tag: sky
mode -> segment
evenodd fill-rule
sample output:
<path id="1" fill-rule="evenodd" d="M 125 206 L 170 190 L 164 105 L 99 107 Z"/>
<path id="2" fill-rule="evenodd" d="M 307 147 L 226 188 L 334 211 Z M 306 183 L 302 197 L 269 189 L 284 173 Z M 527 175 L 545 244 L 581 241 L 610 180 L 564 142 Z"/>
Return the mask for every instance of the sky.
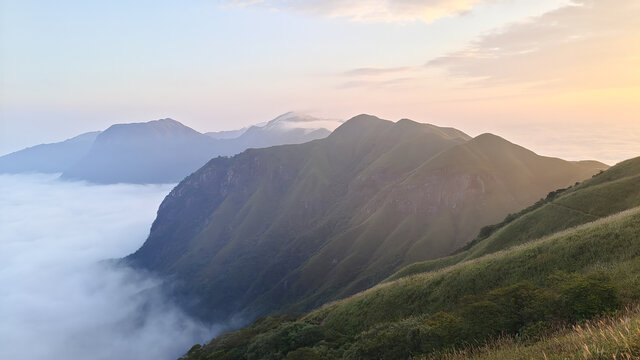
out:
<path id="1" fill-rule="evenodd" d="M 57 174 L 32 175 L 0 175 L 0 209 L 12 209 L 0 212 L 0 342 L 0 359 L 94 359 L 99 360 L 176 359 L 194 344 L 208 340 L 221 329 L 217 326 L 205 326 L 191 319 L 175 306 L 167 302 L 158 289 L 159 281 L 147 275 L 114 266 L 103 260 L 123 257 L 138 249 L 144 241 L 158 206 L 173 185 L 91 185 L 81 182 L 60 181 Z"/>
<path id="2" fill-rule="evenodd" d="M 39 143 L 58 141 L 86 131 L 101 130 L 114 123 L 135 122 L 171 117 L 201 132 L 234 129 L 269 120 L 288 111 L 300 111 L 327 118 L 346 119 L 364 112 L 395 121 L 402 118 L 458 128 L 473 136 L 490 131 L 544 155 L 557 156 L 572 160 L 597 159 L 611 164 L 640 154 L 640 21 L 640 0 L 300 0 L 212 0 L 158 1 L 0 0 L 0 155 Z"/>

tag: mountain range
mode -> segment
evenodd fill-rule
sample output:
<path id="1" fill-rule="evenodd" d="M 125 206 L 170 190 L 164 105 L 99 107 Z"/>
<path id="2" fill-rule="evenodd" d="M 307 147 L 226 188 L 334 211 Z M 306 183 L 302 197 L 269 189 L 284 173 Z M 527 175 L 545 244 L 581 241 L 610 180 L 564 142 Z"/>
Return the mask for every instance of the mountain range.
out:
<path id="1" fill-rule="evenodd" d="M 329 303 L 303 315 L 274 315 L 258 319 L 248 327 L 221 335 L 204 346 L 195 345 L 181 360 L 221 359 L 404 359 L 411 358 L 459 360 L 466 359 L 563 359 L 573 358 L 596 359 L 637 358 L 640 339 L 640 312 L 636 309 L 640 299 L 640 280 L 637 275 L 640 265 L 640 158 L 633 158 L 594 175 L 579 183 L 556 189 L 535 203 L 507 216 L 500 222 L 483 227 L 475 238 L 450 256 L 407 266 L 375 286 L 347 298 Z"/>
<path id="2" fill-rule="evenodd" d="M 60 172 L 63 179 L 82 180 L 97 183 L 169 183 L 178 182 L 216 156 L 231 156 L 250 148 L 266 147 L 283 144 L 296 144 L 328 136 L 331 131 L 341 123 L 339 121 L 319 119 L 308 115 L 291 112 L 280 116 L 264 124 L 234 131 L 202 134 L 172 119 L 162 119 L 144 123 L 116 124 L 103 131 L 84 134 L 60 143 L 38 145 L 0 157 L 0 173 L 39 172 Z"/>
<path id="3" fill-rule="evenodd" d="M 179 183 L 163 201 L 145 244 L 125 260 L 132 266 L 149 270 L 175 281 L 174 295 L 190 312 L 207 321 L 217 321 L 239 316 L 249 319 L 276 311 L 293 312 L 305 311 L 372 287 L 405 266 L 417 262 L 446 256 L 472 239 L 484 225 L 498 222 L 508 214 L 529 206 L 551 191 L 573 185 L 609 167 L 594 161 L 572 162 L 541 156 L 492 134 L 483 134 L 473 138 L 456 129 L 424 124 L 405 119 L 395 123 L 367 115 L 359 115 L 347 121 L 326 138 L 300 144 L 248 150 L 231 158 L 215 158 Z"/>
<path id="4" fill-rule="evenodd" d="M 56 143 L 38 145 L 5 155 L 0 157 L 0 173 L 25 173 L 29 172 L 52 173 L 60 173 L 80 160 L 90 149 L 100 132 L 96 131 L 82 134 L 64 141 Z"/>

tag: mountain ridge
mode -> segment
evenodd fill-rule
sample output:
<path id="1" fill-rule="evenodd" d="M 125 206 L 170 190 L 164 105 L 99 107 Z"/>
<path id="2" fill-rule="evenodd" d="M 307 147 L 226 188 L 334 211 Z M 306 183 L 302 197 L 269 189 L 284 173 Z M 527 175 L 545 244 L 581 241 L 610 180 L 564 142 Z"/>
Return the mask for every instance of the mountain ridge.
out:
<path id="1" fill-rule="evenodd" d="M 531 175 L 539 184 L 531 186 L 525 181 L 514 182 L 523 185 L 522 196 L 500 195 L 496 189 L 511 179 L 507 171 L 490 178 L 475 170 L 468 174 L 437 167 L 425 174 L 415 171 L 432 163 L 434 159 L 454 152 L 472 139 L 460 131 L 409 121 L 393 122 L 362 114 L 347 121 L 326 138 L 299 145 L 286 145 L 248 151 L 230 158 L 215 158 L 178 185 L 167 197 L 161 206 L 148 239 L 138 251 L 126 258 L 127 262 L 179 280 L 183 286 L 180 291 L 185 299 L 200 298 L 201 302 L 189 310 L 208 320 L 218 320 L 244 311 L 250 317 L 276 310 L 302 311 L 372 286 L 403 265 L 414 260 L 444 256 L 477 233 L 481 226 L 498 220 L 509 212 L 529 205 L 549 191 L 586 178 L 606 166 L 602 164 L 592 167 L 534 155 L 536 160 L 562 171 L 560 177 L 540 171 Z M 474 181 L 479 176 L 485 183 L 488 191 L 478 191 Z M 420 186 L 408 183 L 406 179 L 414 179 Z M 439 197 L 440 192 L 446 193 L 447 198 Z M 477 198 L 482 207 L 475 207 Z"/>
<path id="2" fill-rule="evenodd" d="M 0 172 L 12 173 L 33 172 L 60 173 L 79 160 L 89 150 L 95 139 L 100 134 L 100 130 L 81 134 L 60 142 L 41 144 L 33 146 L 1 156 L 0 157 Z"/>
<path id="3" fill-rule="evenodd" d="M 640 252 L 640 186 L 640 157 L 623 162 L 579 184 L 551 192 L 545 205 L 521 211 L 525 218 L 553 203 L 578 197 L 585 208 L 606 209 L 598 219 L 580 224 L 567 224 L 561 229 L 549 228 L 547 233 L 519 244 L 504 244 L 499 250 L 451 263 L 403 274 L 347 298 L 325 304 L 303 315 L 272 315 L 255 321 L 251 326 L 221 335 L 204 345 L 195 345 L 182 359 L 199 360 L 209 357 L 247 359 L 267 357 L 298 359 L 428 358 L 465 359 L 475 355 L 489 359 L 542 357 L 546 358 L 589 357 L 589 353 L 604 356 L 637 355 L 638 337 L 623 322 L 619 328 L 627 332 L 614 333 L 603 318 L 616 319 L 640 303 L 640 282 L 637 276 Z M 557 339 L 575 340 L 581 347 L 565 346 Z M 618 199 L 629 193 L 629 189 L 634 191 L 624 205 L 618 204 Z M 594 191 L 616 196 L 603 197 L 592 196 Z M 576 333 L 572 339 L 562 337 L 567 331 Z M 621 187 L 620 182 L 631 181 L 632 187 Z M 539 344 L 545 347 L 545 352 L 535 351 Z M 490 345 L 478 347 L 474 344 L 486 342 Z M 596 342 L 588 334 L 602 338 Z M 531 351 L 523 352 L 523 347 L 532 347 Z M 533 226 L 546 226 L 532 221 Z"/>
<path id="4" fill-rule="evenodd" d="M 327 136 L 331 132 L 323 127 L 339 122 L 321 119 L 308 115 L 289 112 L 269 121 L 272 125 L 268 127 L 264 124 L 234 131 L 203 134 L 171 118 L 160 119 L 142 123 L 114 124 L 104 131 L 87 134 L 62 142 L 25 149 L 0 157 L 0 172 L 60 172 L 63 179 L 88 181 L 96 183 L 116 183 L 121 182 L 144 183 L 170 183 L 177 182 L 206 163 L 211 158 L 217 156 L 231 156 L 250 148 L 259 148 L 292 143 L 301 143 Z"/>

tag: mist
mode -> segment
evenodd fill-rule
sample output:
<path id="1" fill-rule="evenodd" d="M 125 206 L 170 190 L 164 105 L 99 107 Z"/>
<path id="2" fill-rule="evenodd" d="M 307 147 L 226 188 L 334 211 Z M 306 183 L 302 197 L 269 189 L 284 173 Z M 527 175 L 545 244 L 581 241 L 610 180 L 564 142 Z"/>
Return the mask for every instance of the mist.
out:
<path id="1" fill-rule="evenodd" d="M 91 185 L 81 182 L 58 181 L 57 175 L 0 175 L 0 320 L 0 359 L 176 359 L 196 343 L 201 343 L 215 335 L 219 328 L 204 325 L 188 317 L 175 306 L 165 301 L 159 289 L 160 281 L 151 276 L 116 266 L 105 260 L 123 257 L 136 250 L 147 236 L 158 206 L 173 185 Z"/>

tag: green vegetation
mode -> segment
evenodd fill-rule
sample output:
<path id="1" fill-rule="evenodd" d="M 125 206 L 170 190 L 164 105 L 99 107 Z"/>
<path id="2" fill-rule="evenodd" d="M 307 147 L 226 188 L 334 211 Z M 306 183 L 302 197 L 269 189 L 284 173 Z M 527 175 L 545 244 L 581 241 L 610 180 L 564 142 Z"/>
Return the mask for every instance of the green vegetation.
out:
<path id="1" fill-rule="evenodd" d="M 414 274 L 441 269 L 463 261 L 469 260 L 514 246 L 608 216 L 640 205 L 640 158 L 635 158 L 623 162 L 594 176 L 590 179 L 571 187 L 552 192 L 535 204 L 515 214 L 508 215 L 501 223 L 484 227 L 476 238 L 451 256 L 435 260 L 417 263 L 407 266 L 391 276 L 389 280 L 397 279 Z"/>
<path id="2" fill-rule="evenodd" d="M 344 300 L 330 304 L 301 318 L 285 320 L 266 331 L 252 332 L 261 322 L 241 331 L 224 335 L 198 350 L 186 359 L 249 359 L 250 349 L 260 349 L 262 358 L 284 358 L 294 351 L 311 354 L 321 359 L 367 359 L 372 358 L 391 359 L 428 356 L 445 352 L 451 356 L 507 335 L 515 345 L 547 340 L 550 330 L 614 312 L 622 306 L 640 301 L 640 215 L 640 209 L 636 208 L 569 231 L 433 272 L 411 276 L 385 283 Z M 284 344 L 301 344 L 295 351 L 290 345 L 274 345 L 267 338 L 277 339 Z M 297 329 L 308 329 L 316 336 L 301 336 Z M 223 338 L 227 343 L 244 344 L 225 348 L 220 346 Z M 309 340 L 297 342 L 289 338 Z"/>
<path id="3" fill-rule="evenodd" d="M 484 134 L 472 139 L 459 131 L 404 120 L 394 123 L 362 114 L 346 122 L 327 138 L 303 144 L 249 150 L 232 158 L 214 159 L 179 184 L 161 205 L 149 237 L 141 249 L 127 259 L 130 263 L 176 279 L 178 284 L 176 295 L 190 312 L 204 320 L 219 321 L 238 314 L 250 319 L 273 312 L 304 312 L 328 302 L 346 297 L 373 286 L 408 264 L 445 256 L 472 239 L 481 227 L 533 203 L 550 191 L 589 178 L 605 165 L 594 162 L 571 162 L 540 156 L 494 135 Z"/>
<path id="4" fill-rule="evenodd" d="M 343 300 L 331 303 L 304 316 L 274 322 L 266 332 L 257 330 L 264 319 L 243 330 L 226 334 L 188 355 L 185 359 L 248 359 L 258 351 L 262 358 L 371 359 L 485 359 L 522 358 L 559 359 L 577 357 L 588 359 L 621 358 L 637 358 L 640 353 L 639 312 L 628 312 L 622 318 L 611 317 L 606 320 L 592 320 L 617 314 L 622 307 L 640 304 L 640 160 L 636 158 L 622 163 L 579 184 L 553 192 L 533 206 L 508 217 L 500 224 L 484 228 L 473 243 L 450 257 L 407 267 L 379 285 Z"/>
<path id="5" fill-rule="evenodd" d="M 634 307 L 625 311 L 620 315 L 594 320 L 559 331 L 549 336 L 534 342 L 524 342 L 516 337 L 503 337 L 490 342 L 482 346 L 439 352 L 422 359 L 427 360 L 501 360 L 505 359 L 520 360 L 540 359 L 553 360 L 578 359 L 623 359 L 628 360 L 640 358 L 640 309 Z"/>

